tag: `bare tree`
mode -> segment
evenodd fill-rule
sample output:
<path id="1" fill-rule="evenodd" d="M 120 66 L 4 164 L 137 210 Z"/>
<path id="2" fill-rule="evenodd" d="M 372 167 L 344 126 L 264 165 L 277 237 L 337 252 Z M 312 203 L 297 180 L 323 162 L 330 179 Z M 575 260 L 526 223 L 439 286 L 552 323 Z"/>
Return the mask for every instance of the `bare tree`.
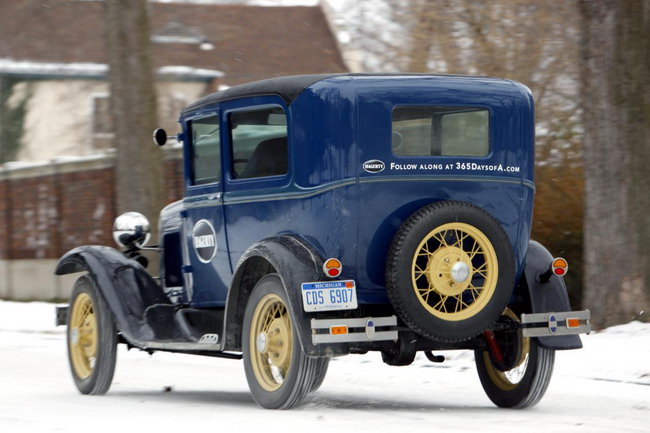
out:
<path id="1" fill-rule="evenodd" d="M 116 167 L 115 173 L 116 183 L 117 211 L 121 212 L 139 210 L 151 220 L 154 231 L 157 227 L 158 214 L 164 203 L 164 196 L 162 172 L 163 168 L 162 152 L 152 143 L 151 134 L 157 123 L 157 110 L 154 73 L 150 45 L 150 34 L 146 0 L 105 0 L 106 35 L 111 95 L 111 104 L 115 127 Z"/>
<path id="2" fill-rule="evenodd" d="M 591 309 L 595 325 L 602 327 L 635 319 L 647 318 L 650 307 L 650 178 L 648 171 L 650 164 L 650 35 L 650 0 L 579 0 L 583 36 L 581 57 L 582 97 L 585 130 L 584 163 L 586 196 L 585 219 L 585 244 L 586 266 L 585 305 Z"/>

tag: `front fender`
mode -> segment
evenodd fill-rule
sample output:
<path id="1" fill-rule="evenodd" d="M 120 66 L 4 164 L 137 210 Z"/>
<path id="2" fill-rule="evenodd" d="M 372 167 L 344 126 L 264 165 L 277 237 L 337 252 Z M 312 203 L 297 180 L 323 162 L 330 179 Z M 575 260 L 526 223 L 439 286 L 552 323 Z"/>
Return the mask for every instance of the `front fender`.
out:
<path id="1" fill-rule="evenodd" d="M 153 331 L 147 324 L 144 317 L 144 312 L 148 306 L 156 304 L 166 304 L 170 303 L 160 286 L 153 279 L 147 271 L 136 261 L 128 258 L 120 252 L 112 248 L 104 246 L 83 246 L 74 249 L 65 254 L 58 262 L 55 272 L 58 275 L 87 271 L 94 280 L 113 314 L 117 329 L 133 339 L 144 341 L 151 341 L 154 337 Z"/>
<path id="2" fill-rule="evenodd" d="M 524 276 L 532 308 L 532 313 L 566 312 L 571 310 L 567 290 L 563 279 L 553 274 L 547 282 L 539 282 L 539 275 L 548 270 L 553 258 L 548 250 L 538 242 L 531 240 L 528 247 Z M 536 337 L 541 346 L 550 349 L 562 350 L 583 348 L 579 335 L 563 335 L 550 337 Z"/>
<path id="3" fill-rule="evenodd" d="M 260 241 L 247 250 L 239 261 L 233 279 L 226 304 L 226 310 L 224 326 L 226 338 L 226 350 L 241 350 L 241 334 L 245 307 L 251 292 L 261 277 L 271 272 L 276 272 L 280 277 L 286 291 L 292 321 L 295 325 L 301 346 L 308 356 L 320 356 L 347 353 L 347 348 L 340 348 L 336 345 L 318 346 L 312 344 L 310 318 L 303 310 L 301 287 L 302 282 L 320 281 L 323 276 L 323 258 L 308 242 L 295 236 L 285 235 Z"/>

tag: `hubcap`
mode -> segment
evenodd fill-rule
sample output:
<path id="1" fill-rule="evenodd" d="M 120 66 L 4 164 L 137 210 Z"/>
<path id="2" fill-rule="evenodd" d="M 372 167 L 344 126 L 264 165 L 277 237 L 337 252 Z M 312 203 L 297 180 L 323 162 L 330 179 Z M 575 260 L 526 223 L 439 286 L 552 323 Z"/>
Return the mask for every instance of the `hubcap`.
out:
<path id="1" fill-rule="evenodd" d="M 451 271 L 451 277 L 456 283 L 460 283 L 464 282 L 468 279 L 470 272 L 469 266 L 465 263 L 459 261 L 452 266 Z"/>
<path id="2" fill-rule="evenodd" d="M 267 337 L 266 333 L 263 332 L 257 335 L 256 344 L 257 350 L 261 353 L 265 353 L 267 349 Z"/>

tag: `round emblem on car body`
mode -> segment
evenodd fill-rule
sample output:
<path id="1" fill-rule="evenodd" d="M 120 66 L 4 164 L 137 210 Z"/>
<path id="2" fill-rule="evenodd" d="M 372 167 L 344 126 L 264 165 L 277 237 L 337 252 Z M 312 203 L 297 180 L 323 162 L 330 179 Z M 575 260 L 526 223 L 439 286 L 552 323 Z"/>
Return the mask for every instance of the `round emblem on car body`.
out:
<path id="1" fill-rule="evenodd" d="M 374 159 L 376 160 L 369 160 L 363 163 L 363 168 L 366 172 L 371 173 L 378 173 L 384 170 L 385 169 L 385 165 L 383 161 Z"/>
<path id="2" fill-rule="evenodd" d="M 192 239 L 195 252 L 197 256 L 202 263 L 210 263 L 216 254 L 217 248 L 216 233 L 213 226 L 208 220 L 203 219 L 200 220 L 194 225 L 192 233 Z"/>

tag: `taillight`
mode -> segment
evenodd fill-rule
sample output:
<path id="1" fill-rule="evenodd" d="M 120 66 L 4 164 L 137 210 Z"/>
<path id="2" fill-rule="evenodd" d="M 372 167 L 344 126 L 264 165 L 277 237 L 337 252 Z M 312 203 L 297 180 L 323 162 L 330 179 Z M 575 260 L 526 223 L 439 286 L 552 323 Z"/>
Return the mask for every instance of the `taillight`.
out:
<path id="1" fill-rule="evenodd" d="M 342 264 L 339 260 L 334 258 L 330 258 L 325 261 L 323 265 L 323 270 L 326 275 L 331 278 L 335 278 L 341 275 L 342 269 Z"/>
<path id="2" fill-rule="evenodd" d="M 568 271 L 568 263 L 564 258 L 558 257 L 553 260 L 552 265 L 552 271 L 555 275 L 560 276 L 565 276 Z"/>

